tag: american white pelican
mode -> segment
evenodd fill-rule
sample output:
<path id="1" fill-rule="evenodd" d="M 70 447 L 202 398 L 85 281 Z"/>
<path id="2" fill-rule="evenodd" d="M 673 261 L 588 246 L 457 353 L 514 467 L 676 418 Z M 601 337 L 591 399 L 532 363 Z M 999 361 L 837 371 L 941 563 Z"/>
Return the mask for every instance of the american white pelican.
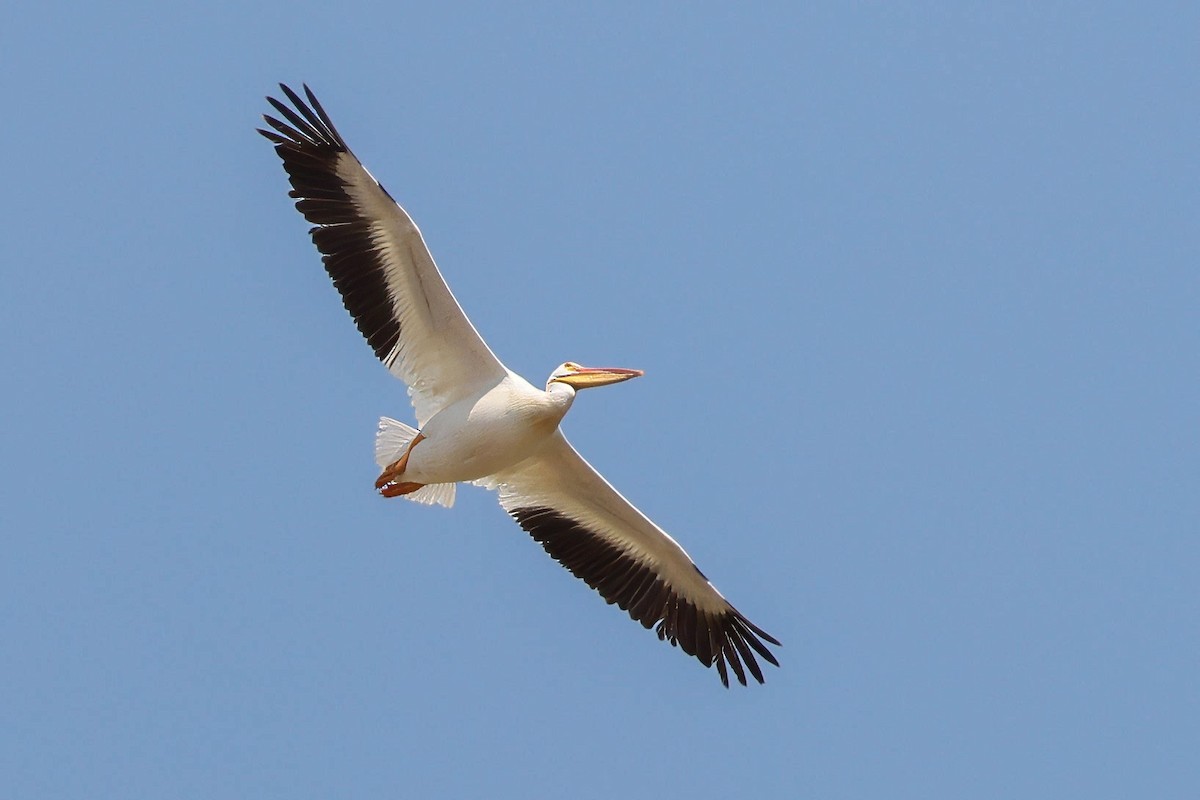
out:
<path id="1" fill-rule="evenodd" d="M 777 666 L 777 660 L 763 642 L 780 643 L 744 618 L 711 584 L 676 542 L 618 493 L 570 445 L 558 427 L 580 389 L 620 382 L 643 374 L 638 370 L 584 367 L 569 361 L 553 370 L 543 392 L 506 368 L 480 337 L 445 284 L 414 222 L 354 156 L 307 85 L 307 103 L 285 85 L 280 87 L 293 106 L 267 98 L 286 122 L 263 115 L 271 130 L 258 130 L 274 144 L 289 177 L 296 207 L 313 226 L 309 231 L 327 270 L 357 326 L 384 365 L 408 386 L 419 430 L 383 417 L 376 443 L 376 458 L 383 470 L 376 486 L 384 496 L 452 506 L 457 482 L 472 482 L 498 491 L 500 505 L 557 561 L 639 622 L 709 667 L 715 663 L 723 685 L 729 686 L 727 663 L 744 686 L 746 669 L 761 684 L 764 678 L 754 654 Z"/>

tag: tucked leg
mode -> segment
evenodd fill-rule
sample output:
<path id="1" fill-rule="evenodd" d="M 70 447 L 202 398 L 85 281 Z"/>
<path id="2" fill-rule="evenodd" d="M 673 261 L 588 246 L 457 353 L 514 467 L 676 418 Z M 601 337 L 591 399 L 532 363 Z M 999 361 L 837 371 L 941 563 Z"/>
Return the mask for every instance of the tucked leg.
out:
<path id="1" fill-rule="evenodd" d="M 423 488 L 425 484 L 410 482 L 402 482 L 398 483 L 388 483 L 380 489 L 381 495 L 385 497 L 395 497 L 409 494 Z"/>
<path id="2" fill-rule="evenodd" d="M 407 466 L 413 448 L 425 438 L 422 433 L 417 433 L 410 443 L 401 457 L 390 465 L 386 467 L 377 480 L 375 486 L 384 496 L 392 497 L 410 493 L 420 488 L 424 484 L 409 482 L 396 482 Z"/>

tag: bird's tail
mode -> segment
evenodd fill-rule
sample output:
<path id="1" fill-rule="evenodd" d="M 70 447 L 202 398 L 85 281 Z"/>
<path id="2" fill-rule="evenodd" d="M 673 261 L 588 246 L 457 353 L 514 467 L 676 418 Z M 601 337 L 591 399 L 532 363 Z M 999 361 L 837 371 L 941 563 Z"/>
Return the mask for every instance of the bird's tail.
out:
<path id="1" fill-rule="evenodd" d="M 379 467 L 386 468 L 401 457 L 417 434 L 417 430 L 397 420 L 387 417 L 381 417 L 375 442 L 375 460 Z"/>
<path id="2" fill-rule="evenodd" d="M 380 467 L 385 469 L 402 457 L 417 434 L 417 430 L 397 420 L 381 416 L 375 442 L 375 460 Z M 401 496 L 416 502 L 426 504 L 438 504 L 448 508 L 452 507 L 455 499 L 456 483 L 444 483 L 426 485 L 415 491 Z"/>

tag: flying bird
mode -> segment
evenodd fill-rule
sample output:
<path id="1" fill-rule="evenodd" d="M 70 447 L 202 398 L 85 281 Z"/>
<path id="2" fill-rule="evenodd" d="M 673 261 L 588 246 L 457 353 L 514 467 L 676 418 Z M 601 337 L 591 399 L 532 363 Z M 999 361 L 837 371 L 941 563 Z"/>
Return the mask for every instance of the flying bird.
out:
<path id="1" fill-rule="evenodd" d="M 497 491 L 501 507 L 559 563 L 637 621 L 709 668 L 715 664 L 723 685 L 729 687 L 729 667 L 744 686 L 747 671 L 761 684 L 764 678 L 755 656 L 779 666 L 766 644 L 781 644 L 742 615 L 717 591 L 677 542 L 624 498 L 576 452 L 558 427 L 579 390 L 617 383 L 642 375 L 641 370 L 587 367 L 568 360 L 552 371 L 543 391 L 505 367 L 491 351 L 462 310 L 438 270 L 415 223 L 355 157 L 310 89 L 304 86 L 307 101 L 281 83 L 290 106 L 270 96 L 266 99 L 284 120 L 263 115 L 270 129 L 257 131 L 272 142 L 289 177 L 296 208 L 313 226 L 309 232 L 347 309 L 381 363 L 407 385 L 418 428 L 384 416 L 376 438 L 376 459 L 382 471 L 375 485 L 382 495 L 451 507 L 457 483 L 472 483 Z"/>

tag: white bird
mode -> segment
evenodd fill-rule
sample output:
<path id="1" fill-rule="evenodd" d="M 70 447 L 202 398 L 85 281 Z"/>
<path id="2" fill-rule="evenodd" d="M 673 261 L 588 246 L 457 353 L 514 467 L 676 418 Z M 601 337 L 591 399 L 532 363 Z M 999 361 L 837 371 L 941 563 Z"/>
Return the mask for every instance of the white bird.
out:
<path id="1" fill-rule="evenodd" d="M 675 541 L 625 499 L 574 450 L 558 427 L 579 389 L 610 384 L 642 375 L 640 370 L 584 367 L 569 361 L 553 370 L 543 392 L 504 366 L 483 341 L 444 282 L 414 222 L 354 156 L 307 85 L 307 103 L 281 83 L 292 108 L 271 97 L 266 98 L 287 122 L 263 115 L 271 130 L 258 131 L 273 143 L 289 177 L 296 207 L 313 226 L 309 232 L 345 305 L 378 358 L 397 377 L 407 384 L 419 431 L 385 416 L 376 439 L 376 459 L 384 469 L 376 485 L 383 495 L 452 506 L 457 482 L 472 482 L 498 491 L 500 504 L 552 557 L 645 627 L 710 667 L 715 663 L 723 685 L 729 686 L 727 663 L 744 686 L 746 669 L 761 684 L 764 679 L 755 654 L 778 667 L 778 662 L 763 642 L 780 643 L 744 617 L 714 587 Z"/>

